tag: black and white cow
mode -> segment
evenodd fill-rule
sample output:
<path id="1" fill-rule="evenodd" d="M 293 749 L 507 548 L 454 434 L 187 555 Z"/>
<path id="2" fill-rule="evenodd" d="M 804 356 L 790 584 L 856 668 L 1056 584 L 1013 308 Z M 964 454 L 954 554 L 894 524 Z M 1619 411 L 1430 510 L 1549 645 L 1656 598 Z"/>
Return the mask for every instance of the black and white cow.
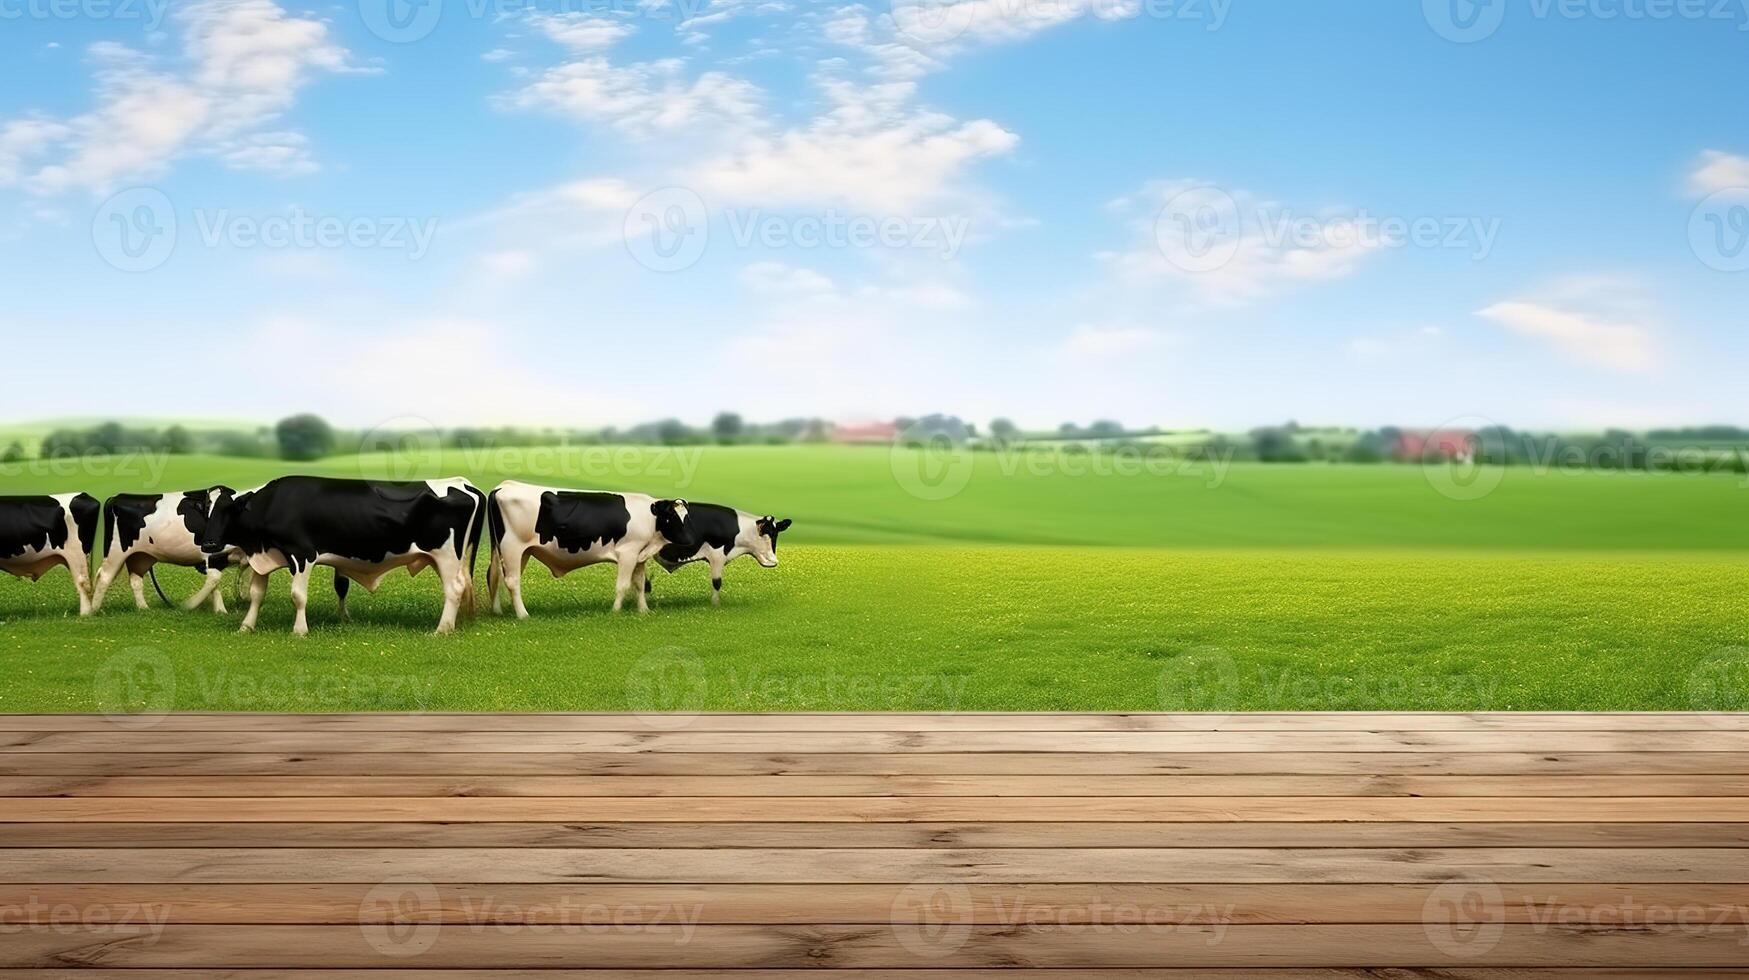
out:
<path id="1" fill-rule="evenodd" d="M 793 525 L 791 520 L 751 514 L 721 505 L 688 502 L 679 534 L 657 553 L 655 560 L 670 573 L 691 562 L 703 561 L 708 564 L 711 576 L 713 605 L 720 604 L 723 567 L 739 556 L 750 555 L 763 567 L 770 568 L 778 566 L 777 551 L 778 535 Z M 647 574 L 644 578 L 645 592 L 651 591 Z"/>
<path id="2" fill-rule="evenodd" d="M 283 567 L 291 569 L 296 635 L 307 634 L 306 611 L 310 571 L 315 564 L 336 569 L 336 587 L 344 599 L 341 576 L 374 592 L 383 577 L 398 567 L 413 575 L 429 566 L 437 572 L 446 599 L 436 632 L 442 634 L 454 631 L 458 609 L 474 610 L 472 569 L 485 510 L 485 495 L 461 478 L 420 481 L 386 481 L 293 476 L 276 479 L 256 490 L 217 497 L 200 541 L 202 551 L 213 556 L 235 547 L 250 572 L 250 606 L 240 629 L 253 631 L 271 572 Z"/>
<path id="3" fill-rule="evenodd" d="M 90 556 L 98 529 L 100 506 L 96 498 L 84 493 L 14 496 L 0 497 L 0 571 L 37 580 L 55 567 L 63 565 L 68 568 L 78 593 L 80 616 L 92 613 L 90 581 Z"/>
<path id="4" fill-rule="evenodd" d="M 660 499 L 648 495 L 541 487 L 510 480 L 491 491 L 487 506 L 491 552 L 488 571 L 488 590 L 494 614 L 500 612 L 499 584 L 506 586 L 517 618 L 528 618 L 520 583 L 529 558 L 541 561 L 557 578 L 588 565 L 611 562 L 618 566 L 613 610 L 620 611 L 628 588 L 636 593 L 640 613 L 648 610 L 643 587 L 645 563 L 672 539 L 666 535 L 677 532 L 687 510 L 684 501 Z"/>
<path id="5" fill-rule="evenodd" d="M 196 609 L 210 596 L 214 613 L 226 612 L 219 579 L 235 554 L 235 548 L 213 556 L 204 553 L 199 542 L 213 504 L 221 495 L 234 496 L 235 490 L 221 485 L 201 490 L 156 494 L 121 494 L 104 501 L 104 556 L 96 578 L 92 606 L 100 610 L 112 582 L 126 569 L 137 608 L 149 608 L 144 593 L 144 577 L 158 562 L 193 568 L 205 574 L 205 581 L 199 591 L 183 605 L 185 609 Z"/>

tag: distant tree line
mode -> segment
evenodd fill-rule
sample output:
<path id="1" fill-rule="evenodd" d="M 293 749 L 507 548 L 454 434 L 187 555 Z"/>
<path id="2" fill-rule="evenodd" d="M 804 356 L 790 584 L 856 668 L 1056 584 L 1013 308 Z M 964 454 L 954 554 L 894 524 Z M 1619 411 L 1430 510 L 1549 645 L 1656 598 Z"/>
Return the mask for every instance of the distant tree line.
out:
<path id="1" fill-rule="evenodd" d="M 1053 431 L 1026 432 L 1009 419 L 997 417 L 984 429 L 955 415 L 936 413 L 892 420 L 897 443 L 919 446 L 946 443 L 982 450 L 1019 449 L 1079 452 L 1129 448 L 1199 457 L 1282 463 L 1339 462 L 1359 463 L 1418 462 L 1455 455 L 1453 446 L 1461 442 L 1463 458 L 1489 464 L 1632 470 L 1749 470 L 1749 429 L 1723 425 L 1654 429 L 1640 434 L 1616 429 L 1590 435 L 1529 432 L 1498 426 L 1462 432 L 1384 427 L 1372 429 L 1304 427 L 1294 422 L 1256 428 L 1240 436 L 1197 430 L 1132 429 L 1113 419 L 1062 423 Z M 37 454 L 46 459 L 133 453 L 202 454 L 308 461 L 346 452 L 392 449 L 398 434 L 343 432 L 313 413 L 287 416 L 272 427 L 193 429 L 177 423 L 159 429 L 107 421 L 85 428 L 63 427 L 44 436 Z M 798 417 L 767 423 L 750 422 L 735 412 L 722 412 L 700 428 L 671 417 L 621 428 L 459 427 L 435 433 L 401 433 L 404 443 L 460 449 L 555 445 L 644 445 L 657 446 L 766 445 L 825 442 L 833 438 L 833 424 L 818 417 Z M 16 463 L 28 457 L 25 447 L 16 439 L 0 450 L 0 463 Z"/>

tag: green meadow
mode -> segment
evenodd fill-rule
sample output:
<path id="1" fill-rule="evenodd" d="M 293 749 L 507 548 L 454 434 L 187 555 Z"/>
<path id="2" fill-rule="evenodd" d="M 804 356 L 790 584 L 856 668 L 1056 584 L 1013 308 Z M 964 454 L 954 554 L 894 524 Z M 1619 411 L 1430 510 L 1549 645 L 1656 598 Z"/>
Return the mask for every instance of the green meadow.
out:
<path id="1" fill-rule="evenodd" d="M 502 479 L 671 494 L 794 518 L 775 570 L 740 561 L 727 571 L 723 608 L 712 609 L 704 571 L 656 572 L 654 612 L 611 614 L 611 570 L 598 566 L 555 581 L 534 565 L 526 579 L 531 621 L 481 614 L 451 638 L 430 636 L 440 607 L 435 579 L 392 577 L 375 596 L 354 591 L 349 623 L 338 620 L 326 572 L 317 573 L 309 638 L 292 638 L 286 576 L 276 574 L 258 634 L 237 635 L 238 616 L 164 609 L 135 612 L 125 586 L 112 592 L 101 616 L 80 620 L 64 572 L 34 584 L 0 576 L 0 646 L 7 663 L 0 711 L 247 710 L 1385 710 L 1675 710 L 1749 707 L 1749 490 L 1741 475 L 1310 464 L 1218 464 L 1122 452 L 938 453 L 832 446 L 633 448 L 592 446 L 337 457 L 297 471 L 368 476 L 466 475 L 486 489 Z M 279 461 L 192 456 L 41 462 L 0 467 L 0 493 L 255 485 L 293 468 Z M 191 571 L 162 568 L 159 580 L 174 599 L 197 587 Z"/>

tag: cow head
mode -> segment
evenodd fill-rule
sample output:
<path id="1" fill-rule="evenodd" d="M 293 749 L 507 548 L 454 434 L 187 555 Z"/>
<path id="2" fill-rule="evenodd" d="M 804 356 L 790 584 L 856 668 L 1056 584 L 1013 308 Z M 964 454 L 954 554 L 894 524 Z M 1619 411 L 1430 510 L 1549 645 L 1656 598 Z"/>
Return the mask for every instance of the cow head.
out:
<path id="1" fill-rule="evenodd" d="M 210 506 L 203 526 L 197 535 L 197 543 L 204 554 L 213 555 L 222 553 L 234 544 L 231 539 L 237 513 L 241 505 L 236 493 L 227 487 L 219 486 L 209 491 Z"/>
<path id="2" fill-rule="evenodd" d="M 776 556 L 778 535 L 783 531 L 788 529 L 793 522 L 789 519 L 778 520 L 768 515 L 756 519 L 754 539 L 749 547 L 749 551 L 761 566 L 769 568 L 777 566 L 778 560 Z"/>
<path id="3" fill-rule="evenodd" d="M 687 513 L 687 505 L 684 499 L 659 499 L 652 503 L 651 508 L 657 532 L 669 542 L 682 542 L 686 539 L 685 524 Z"/>

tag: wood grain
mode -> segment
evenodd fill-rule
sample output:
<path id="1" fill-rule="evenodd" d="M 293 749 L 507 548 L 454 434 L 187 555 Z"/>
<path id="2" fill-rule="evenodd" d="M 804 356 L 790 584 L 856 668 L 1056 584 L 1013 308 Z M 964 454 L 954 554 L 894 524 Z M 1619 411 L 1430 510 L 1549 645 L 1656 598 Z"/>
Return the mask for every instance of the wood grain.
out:
<path id="1" fill-rule="evenodd" d="M 413 980 L 706 980 L 965 980 L 982 977 L 1082 980 L 1649 980 L 1670 977 L 1749 977 L 1749 714 L 1218 714 L 443 715 L 0 716 L 0 978 L 81 976 L 101 980 Z"/>

